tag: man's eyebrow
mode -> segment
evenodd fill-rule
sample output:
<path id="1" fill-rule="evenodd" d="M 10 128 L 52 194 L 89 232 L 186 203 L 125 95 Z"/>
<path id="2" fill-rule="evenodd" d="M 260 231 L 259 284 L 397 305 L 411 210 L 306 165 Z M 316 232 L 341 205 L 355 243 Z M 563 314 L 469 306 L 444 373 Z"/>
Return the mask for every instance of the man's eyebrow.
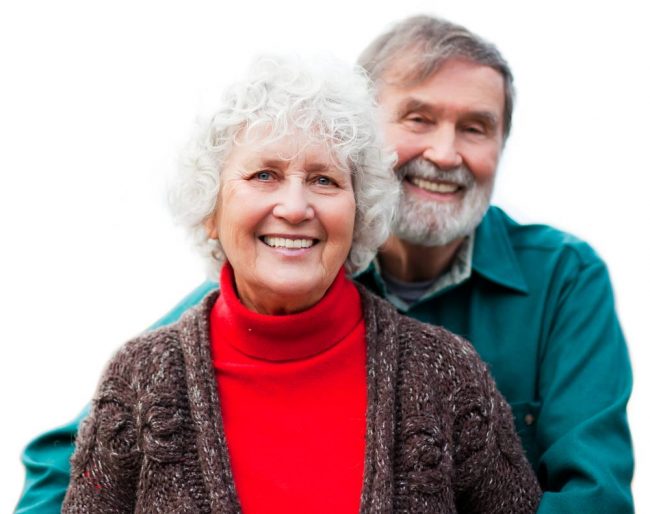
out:
<path id="1" fill-rule="evenodd" d="M 433 106 L 427 103 L 412 97 L 406 99 L 398 104 L 396 110 L 396 115 L 399 117 L 414 111 L 433 111 Z"/>
<path id="2" fill-rule="evenodd" d="M 467 120 L 476 121 L 484 124 L 490 128 L 495 128 L 499 125 L 499 120 L 498 116 L 494 113 L 490 111 L 469 111 L 461 117 Z"/>

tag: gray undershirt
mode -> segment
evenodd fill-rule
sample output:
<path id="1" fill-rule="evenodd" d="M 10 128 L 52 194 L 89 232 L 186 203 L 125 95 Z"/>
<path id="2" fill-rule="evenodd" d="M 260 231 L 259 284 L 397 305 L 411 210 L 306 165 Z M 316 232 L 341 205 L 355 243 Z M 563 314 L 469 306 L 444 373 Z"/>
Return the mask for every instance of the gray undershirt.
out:
<path id="1" fill-rule="evenodd" d="M 450 267 L 443 274 L 430 280 L 410 282 L 406 282 L 390 275 L 381 269 L 376 259 L 375 264 L 385 283 L 388 292 L 387 299 L 397 307 L 404 310 L 422 298 L 462 282 L 470 276 L 474 241 L 474 232 L 464 240 L 455 255 Z"/>

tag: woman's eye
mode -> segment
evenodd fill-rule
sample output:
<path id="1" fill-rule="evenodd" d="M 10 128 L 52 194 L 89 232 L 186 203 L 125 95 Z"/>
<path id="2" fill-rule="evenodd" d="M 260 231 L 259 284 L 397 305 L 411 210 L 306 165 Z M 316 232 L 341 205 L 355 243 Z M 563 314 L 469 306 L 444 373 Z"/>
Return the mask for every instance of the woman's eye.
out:
<path id="1" fill-rule="evenodd" d="M 271 172 L 267 171 L 260 171 L 255 174 L 255 178 L 258 180 L 263 181 L 268 181 L 272 180 L 273 176 Z"/>
<path id="2" fill-rule="evenodd" d="M 325 176 L 318 176 L 315 181 L 318 185 L 325 186 L 333 185 L 334 183 L 331 179 Z"/>

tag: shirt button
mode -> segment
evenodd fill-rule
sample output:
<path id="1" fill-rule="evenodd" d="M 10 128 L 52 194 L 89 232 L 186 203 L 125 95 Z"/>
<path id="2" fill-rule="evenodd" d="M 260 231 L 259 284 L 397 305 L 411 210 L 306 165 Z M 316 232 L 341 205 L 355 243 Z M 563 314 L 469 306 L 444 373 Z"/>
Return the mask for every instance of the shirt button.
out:
<path id="1" fill-rule="evenodd" d="M 530 426 L 535 422 L 535 418 L 534 415 L 529 413 L 530 414 L 526 414 L 524 418 L 524 421 L 526 425 Z"/>

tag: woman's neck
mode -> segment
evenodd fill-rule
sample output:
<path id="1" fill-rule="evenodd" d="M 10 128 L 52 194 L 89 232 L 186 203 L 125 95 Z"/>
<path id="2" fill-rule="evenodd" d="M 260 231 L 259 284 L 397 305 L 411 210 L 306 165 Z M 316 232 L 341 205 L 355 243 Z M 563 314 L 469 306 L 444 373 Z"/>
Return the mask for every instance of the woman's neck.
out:
<path id="1" fill-rule="evenodd" d="M 227 339 L 244 354 L 268 360 L 290 360 L 302 358 L 317 354 L 331 347 L 348 334 L 360 322 L 362 315 L 360 297 L 356 288 L 342 270 L 324 296 L 314 305 L 304 311 L 283 315 L 268 315 L 251 310 L 238 298 L 232 268 L 226 264 L 221 275 L 221 295 L 214 307 L 211 317 L 211 324 L 229 332 Z"/>

